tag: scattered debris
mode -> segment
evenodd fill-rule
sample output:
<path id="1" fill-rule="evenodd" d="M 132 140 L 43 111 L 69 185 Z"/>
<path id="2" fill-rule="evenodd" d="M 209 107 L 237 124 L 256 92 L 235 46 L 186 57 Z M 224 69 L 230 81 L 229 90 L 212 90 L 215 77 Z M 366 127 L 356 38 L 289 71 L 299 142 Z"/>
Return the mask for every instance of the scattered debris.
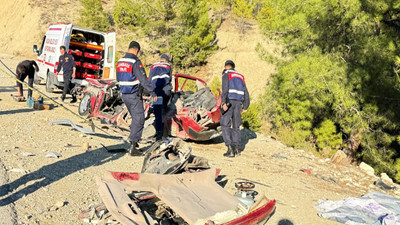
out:
<path id="1" fill-rule="evenodd" d="M 21 156 L 27 156 L 25 157 L 31 156 L 35 156 L 35 154 L 28 152 L 23 152 L 19 154 L 23 155 Z"/>
<path id="2" fill-rule="evenodd" d="M 49 158 L 58 158 L 63 156 L 61 154 L 56 152 L 51 152 L 53 153 L 49 153 L 44 157 Z"/>
<path id="3" fill-rule="evenodd" d="M 359 166 L 360 169 L 364 171 L 368 174 L 372 176 L 374 176 L 375 172 L 373 168 L 367 164 L 363 162 L 361 162 L 361 164 Z"/>
<path id="4" fill-rule="evenodd" d="M 257 191 L 253 190 L 255 186 L 255 184 L 250 182 L 237 182 L 236 181 L 235 186 L 237 189 L 237 190 L 234 196 L 240 200 L 240 201 L 248 206 L 250 206 L 254 204 L 255 202 L 255 197 L 258 193 Z"/>
<path id="5" fill-rule="evenodd" d="M 346 154 L 341 150 L 338 150 L 330 159 L 331 162 L 338 165 L 349 165 L 350 161 Z"/>
<path id="6" fill-rule="evenodd" d="M 11 172 L 15 172 L 25 174 L 27 173 L 27 171 L 23 169 L 19 168 L 13 168 L 9 171 Z"/>
<path id="7" fill-rule="evenodd" d="M 89 151 L 90 147 L 89 143 L 87 142 L 83 143 L 82 146 L 83 150 L 88 151 Z"/>
<path id="8" fill-rule="evenodd" d="M 11 94 L 10 96 L 16 101 L 18 102 L 22 102 L 26 101 L 26 98 L 22 96 L 19 96 Z"/>
<path id="9" fill-rule="evenodd" d="M 59 119 L 61 120 L 56 120 L 51 122 L 50 125 L 69 125 L 76 130 L 86 134 L 94 134 L 94 130 L 92 126 L 90 127 L 84 128 L 81 126 L 74 124 L 71 120 L 67 119 Z"/>
<path id="10" fill-rule="evenodd" d="M 331 177 L 326 177 L 322 175 L 319 174 L 315 174 L 315 177 L 319 178 L 325 181 L 334 183 L 338 183 L 338 180 Z"/>
<path id="11" fill-rule="evenodd" d="M 300 171 L 305 173 L 309 175 L 311 175 L 311 170 L 307 169 L 300 169 Z"/>
<path id="12" fill-rule="evenodd" d="M 65 201 L 59 201 L 53 206 L 55 206 L 59 208 L 63 207 L 65 205 Z"/>
<path id="13" fill-rule="evenodd" d="M 273 157 L 281 159 L 287 159 L 287 157 L 279 154 L 273 154 L 272 157 Z"/>
<path id="14" fill-rule="evenodd" d="M 92 223 L 93 220 L 98 219 L 102 219 L 103 217 L 108 211 L 104 203 L 101 203 L 96 205 L 92 204 L 89 205 L 88 209 L 81 210 L 81 212 L 78 217 L 79 220 L 83 220 L 89 223 Z"/>

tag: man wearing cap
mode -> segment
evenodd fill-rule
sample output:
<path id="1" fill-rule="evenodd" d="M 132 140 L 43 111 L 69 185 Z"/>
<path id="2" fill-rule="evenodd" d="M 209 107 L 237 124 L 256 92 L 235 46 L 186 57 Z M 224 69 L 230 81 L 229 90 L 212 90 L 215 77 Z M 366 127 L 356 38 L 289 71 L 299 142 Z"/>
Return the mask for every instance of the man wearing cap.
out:
<path id="1" fill-rule="evenodd" d="M 140 89 L 143 88 L 150 93 L 152 92 L 152 88 L 142 64 L 137 56 L 140 50 L 140 46 L 138 42 L 132 41 L 129 45 L 128 51 L 124 57 L 117 62 L 117 80 L 120 86 L 120 91 L 122 94 L 122 98 L 131 116 L 132 120 L 130 127 L 130 133 L 129 137 L 130 145 L 127 150 L 131 156 L 138 156 L 142 153 L 137 149 L 139 140 L 140 140 L 142 135 L 145 117 L 144 116 L 144 108 Z"/>
<path id="2" fill-rule="evenodd" d="M 240 130 L 239 128 L 241 124 L 241 112 L 246 112 L 250 104 L 249 94 L 246 85 L 244 76 L 236 71 L 234 62 L 231 60 L 227 60 L 225 63 L 225 68 L 222 74 L 222 94 L 221 98 L 222 102 L 221 105 L 224 112 L 221 118 L 220 122 L 222 130 L 223 139 L 225 144 L 228 148 L 227 152 L 223 154 L 226 157 L 235 157 L 240 155 Z"/>
<path id="3" fill-rule="evenodd" d="M 155 117 L 156 140 L 160 140 L 163 135 L 163 127 L 164 129 L 162 116 L 163 114 L 163 110 L 166 110 L 169 99 L 170 99 L 172 87 L 171 85 L 172 75 L 172 69 L 169 63 L 169 58 L 166 54 L 162 54 L 159 62 L 153 64 L 150 69 L 149 76 L 155 95 L 153 105 Z"/>

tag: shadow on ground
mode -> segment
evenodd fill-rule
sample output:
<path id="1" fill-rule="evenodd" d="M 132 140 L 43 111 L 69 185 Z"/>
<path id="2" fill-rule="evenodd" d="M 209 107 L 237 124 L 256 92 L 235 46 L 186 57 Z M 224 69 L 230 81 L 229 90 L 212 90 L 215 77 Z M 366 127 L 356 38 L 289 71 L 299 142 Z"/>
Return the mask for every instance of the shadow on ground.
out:
<path id="1" fill-rule="evenodd" d="M 103 147 L 94 150 L 85 152 L 56 162 L 45 166 L 35 171 L 25 175 L 10 183 L 0 186 L 0 198 L 5 197 L 0 200 L 0 207 L 13 203 L 17 200 L 38 190 L 80 170 L 94 166 L 98 166 L 119 158 L 125 154 L 123 153 L 110 154 Z M 107 146 L 111 149 L 118 148 L 123 148 L 125 144 L 117 144 L 119 145 Z M 31 182 L 32 181 L 36 181 L 36 182 L 17 191 L 14 190 Z M 11 195 L 6 197 L 7 193 Z"/>
<path id="2" fill-rule="evenodd" d="M 25 113 L 34 111 L 34 109 L 28 108 L 23 108 L 25 109 L 20 109 L 10 110 L 0 111 L 0 116 L 3 115 L 16 114 L 21 113 Z"/>
<path id="3" fill-rule="evenodd" d="M 257 138 L 257 134 L 254 132 L 246 128 L 242 128 L 240 131 L 241 139 L 241 148 L 240 148 L 243 152 L 243 150 L 249 141 L 249 140 Z M 220 136 L 215 138 L 211 140 L 198 142 L 191 140 L 187 140 L 188 142 L 192 142 L 207 145 L 212 145 L 217 144 L 224 143 L 224 141 L 222 135 Z"/>
<path id="4" fill-rule="evenodd" d="M 285 219 L 283 219 L 279 221 L 277 225 L 294 225 L 293 222 L 289 221 L 291 220 Z"/>
<path id="5" fill-rule="evenodd" d="M 17 91 L 16 86 L 0 86 L 0 92 L 15 92 Z"/>

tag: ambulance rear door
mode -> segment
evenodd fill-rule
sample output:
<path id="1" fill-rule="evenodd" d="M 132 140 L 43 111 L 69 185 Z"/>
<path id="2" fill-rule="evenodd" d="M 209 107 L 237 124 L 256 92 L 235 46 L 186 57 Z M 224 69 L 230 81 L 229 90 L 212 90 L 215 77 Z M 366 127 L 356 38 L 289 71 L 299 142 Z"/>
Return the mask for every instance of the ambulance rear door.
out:
<path id="1" fill-rule="evenodd" d="M 116 48 L 115 50 L 116 44 L 116 36 L 115 32 L 110 33 L 106 34 L 105 41 L 104 64 L 103 79 L 115 79 L 115 54 Z"/>

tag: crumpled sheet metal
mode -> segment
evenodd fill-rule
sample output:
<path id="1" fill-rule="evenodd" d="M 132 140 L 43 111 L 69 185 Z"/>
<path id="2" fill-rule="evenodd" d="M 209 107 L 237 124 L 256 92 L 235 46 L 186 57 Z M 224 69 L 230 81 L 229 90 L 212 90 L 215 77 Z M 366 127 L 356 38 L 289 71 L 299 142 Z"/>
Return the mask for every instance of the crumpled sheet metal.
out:
<path id="1" fill-rule="evenodd" d="M 125 192 L 124 188 L 125 187 L 115 180 L 108 180 L 106 181 L 97 177 L 96 181 L 98 185 L 99 194 L 107 208 L 114 217 L 123 224 L 128 225 L 144 225 L 148 224 L 145 218 L 138 207 L 128 196 Z"/>
<path id="2" fill-rule="evenodd" d="M 125 186 L 126 190 L 133 191 L 150 191 L 153 193 L 180 216 L 189 224 L 194 224 L 197 220 L 211 217 L 217 213 L 232 210 L 236 210 L 245 208 L 243 204 L 236 198 L 227 192 L 215 182 L 216 169 L 210 169 L 205 171 L 194 173 L 166 175 L 150 174 L 108 172 L 102 180 L 105 182 L 114 182 L 118 180 L 121 186 Z M 105 204 L 110 211 L 109 207 L 118 207 L 117 201 L 114 199 L 122 195 L 120 189 L 118 194 L 112 192 L 112 197 L 105 197 L 107 194 L 105 188 L 99 189 L 102 197 Z M 123 224 L 136 224 L 134 223 L 125 223 L 120 220 Z M 124 202 L 128 201 L 127 198 Z M 116 185 L 117 183 L 112 183 Z"/>
<path id="3" fill-rule="evenodd" d="M 92 127 L 82 128 L 84 127 L 74 124 L 71 120 L 67 119 L 61 119 L 57 120 L 50 122 L 50 125 L 69 125 L 73 128 L 83 133 L 88 134 L 93 134 L 95 133 Z"/>

